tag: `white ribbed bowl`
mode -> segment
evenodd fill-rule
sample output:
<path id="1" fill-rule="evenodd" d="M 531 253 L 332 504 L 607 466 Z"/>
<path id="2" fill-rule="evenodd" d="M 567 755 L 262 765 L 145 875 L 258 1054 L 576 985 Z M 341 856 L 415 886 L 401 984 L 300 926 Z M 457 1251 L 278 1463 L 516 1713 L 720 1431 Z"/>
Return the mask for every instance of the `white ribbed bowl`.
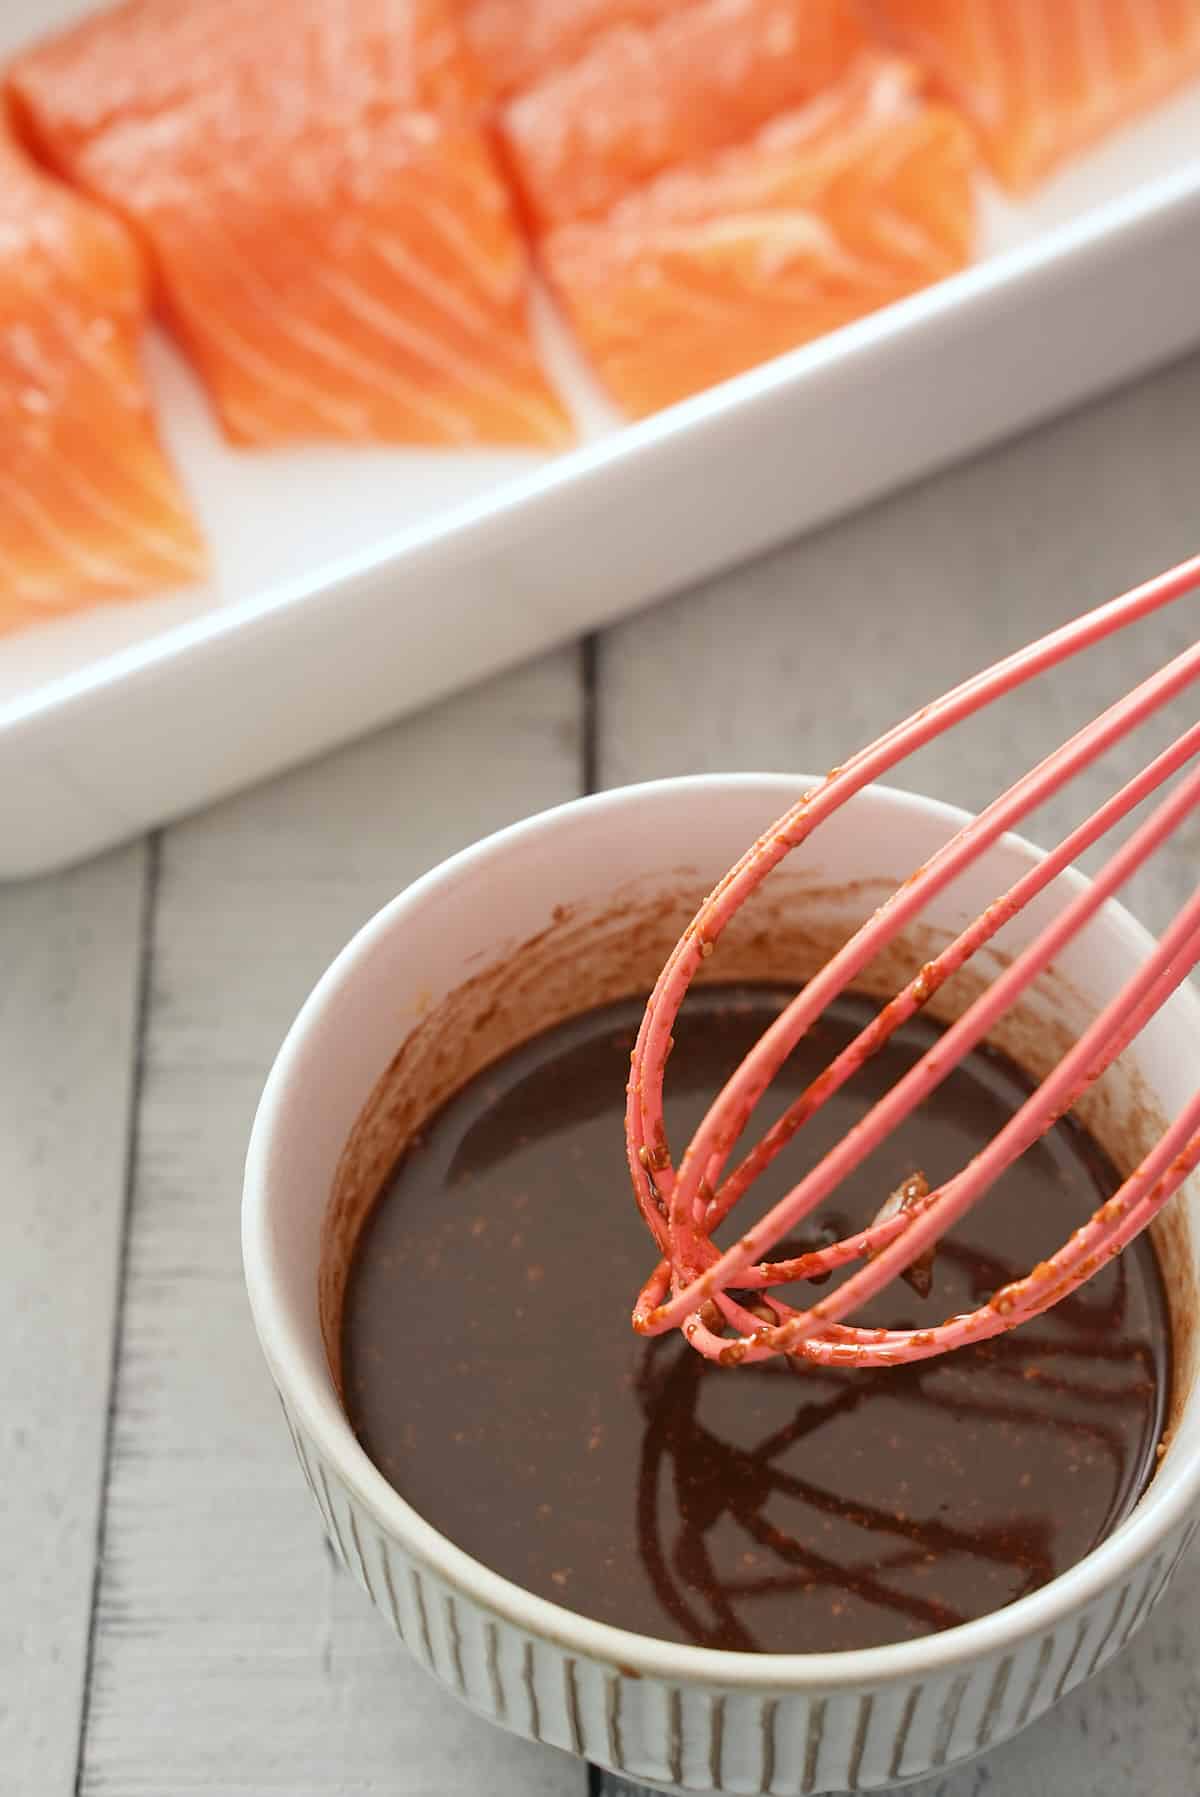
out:
<path id="1" fill-rule="evenodd" d="M 471 977 L 550 927 L 555 905 L 583 916 L 684 885 L 709 886 L 805 784 L 778 776 L 716 776 L 664 782 L 580 800 L 499 833 L 428 873 L 365 925 L 318 984 L 289 1033 L 267 1083 L 249 1147 L 243 1214 L 244 1269 L 256 1324 L 304 1472 L 336 1551 L 415 1656 L 471 1707 L 507 1728 L 668 1789 L 798 1797 L 802 1793 L 875 1790 L 959 1763 L 1016 1733 L 1118 1653 L 1156 1604 L 1189 1541 L 1200 1496 L 1200 1395 L 1187 1331 L 1177 1335 L 1177 1392 L 1169 1448 L 1148 1491 L 1125 1521 L 1083 1561 L 1034 1594 L 980 1620 L 913 1643 L 825 1655 L 746 1655 L 675 1645 L 601 1625 L 520 1589 L 459 1550 L 390 1488 L 357 1443 L 339 1404 L 323 1342 L 317 1295 L 323 1226 L 343 1149 L 368 1098 L 419 1020 Z M 879 880 L 894 885 L 958 826 L 962 814 L 922 799 L 876 787 L 819 830 L 772 879 L 800 910 L 843 928 L 879 903 Z M 1190 1094 L 1200 1062 L 1200 1001 L 1181 991 L 1114 1071 L 1097 1129 L 1119 1160 L 1137 1156 L 1136 1121 L 1155 1110 L 1170 1118 Z M 1038 1002 L 1077 1029 L 1146 955 L 1150 938 L 1123 909 L 1111 904 L 1056 965 L 1056 979 Z M 1010 836 L 936 902 L 928 921 L 954 931 L 1028 866 L 1036 851 Z M 1177 1199 L 1165 1242 L 1167 1277 L 1177 1315 L 1194 1304 L 1196 1182 Z M 1004 941 L 1019 946 L 1046 916 L 1045 900 Z"/>

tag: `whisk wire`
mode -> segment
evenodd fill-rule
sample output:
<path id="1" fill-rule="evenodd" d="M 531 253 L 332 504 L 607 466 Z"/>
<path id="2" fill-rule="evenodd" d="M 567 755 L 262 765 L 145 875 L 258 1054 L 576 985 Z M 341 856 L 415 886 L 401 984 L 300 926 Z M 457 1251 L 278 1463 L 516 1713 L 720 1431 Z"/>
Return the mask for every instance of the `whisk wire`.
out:
<path id="1" fill-rule="evenodd" d="M 905 721 L 826 778 L 755 843 L 715 889 L 672 952 L 648 1004 L 633 1052 L 627 1104 L 628 1161 L 638 1204 L 663 1255 L 634 1308 L 634 1326 L 648 1334 L 679 1326 L 701 1352 L 730 1363 L 778 1354 L 881 1364 L 937 1353 L 998 1332 L 1058 1302 L 1144 1226 L 1200 1160 L 1200 1092 L 1116 1195 L 1047 1262 L 972 1313 L 925 1331 L 862 1329 L 841 1320 L 931 1247 L 1117 1058 L 1200 960 L 1200 890 L 1187 902 L 1150 956 L 993 1141 L 939 1190 L 844 1240 L 778 1262 L 764 1259 L 771 1247 L 824 1200 L 957 1065 L 1121 887 L 1200 805 L 1200 768 L 1188 774 L 1114 853 L 1093 883 L 1077 894 L 888 1094 L 730 1249 L 718 1251 L 711 1233 L 796 1132 L 932 993 L 1085 851 L 1200 752 L 1200 723 L 1190 728 L 1014 884 L 915 977 L 782 1115 L 722 1182 L 728 1156 L 787 1055 L 825 1008 L 931 899 L 1003 834 L 1200 677 L 1200 642 L 1185 650 L 1043 760 L 951 838 L 878 909 L 777 1018 L 711 1104 L 675 1170 L 662 1120 L 663 1077 L 674 1022 L 694 974 L 738 908 L 776 864 L 859 789 L 922 744 L 1001 695 L 1182 596 L 1200 581 L 1200 556 L 1009 657 Z M 767 1288 L 862 1260 L 866 1262 L 833 1292 L 804 1311 L 786 1304 Z"/>
<path id="2" fill-rule="evenodd" d="M 644 1218 L 661 1247 L 666 1245 L 664 1201 L 671 1196 L 675 1176 L 661 1131 L 662 1082 L 673 1024 L 691 979 L 728 920 L 768 873 L 849 798 L 918 748 L 999 697 L 1179 598 L 1200 580 L 1199 555 L 1007 657 L 992 668 L 969 678 L 934 704 L 922 708 L 830 774 L 822 784 L 806 794 L 742 856 L 718 884 L 669 957 L 646 1008 L 635 1044 L 626 1119 L 629 1168 L 636 1198 Z M 658 1176 L 652 1192 L 648 1175 L 652 1166 Z M 646 1132 L 647 1113 L 655 1118 L 655 1129 Z"/>
<path id="3" fill-rule="evenodd" d="M 830 1195 L 831 1191 L 890 1135 L 896 1126 L 952 1072 L 1105 903 L 1191 811 L 1200 806 L 1200 770 L 1194 771 L 1121 847 L 1103 870 L 1010 965 L 903 1078 L 842 1139 L 820 1162 L 694 1284 L 685 1288 L 642 1325 L 653 1334 L 678 1324 L 699 1302 L 738 1279 L 769 1241 L 781 1238 Z M 1044 1113 L 1044 1122 L 1010 1158 L 1049 1127 L 1058 1108 L 1070 1107 L 1065 1094 L 1082 1050 L 1111 1036 L 1181 947 L 1177 930 L 1189 914 L 1186 908 L 1155 952 L 1033 1097 L 976 1160 L 976 1167 L 990 1166 L 1020 1120 Z M 935 1207 L 946 1222 L 935 1231 L 928 1221 L 934 1204 L 902 1231 L 908 1259 L 894 1242 L 842 1289 L 864 1300 L 941 1235 L 960 1214 L 946 1205 L 944 1190 Z M 800 1333 L 789 1323 L 789 1342 Z M 812 1315 L 828 1315 L 818 1304 Z M 732 1095 L 737 1074 L 725 1092 Z"/>
<path id="4" fill-rule="evenodd" d="M 938 1241 L 988 1187 L 1071 1107 L 1115 1059 L 1123 1041 L 1123 1026 L 1134 1017 L 1139 1029 L 1146 1020 L 1143 1003 L 1152 994 L 1155 1011 L 1200 960 L 1200 892 L 1181 911 L 1155 951 L 1076 1042 L 1038 1088 L 971 1163 L 914 1211 L 901 1237 L 801 1319 L 779 1332 L 778 1347 L 826 1320 L 838 1320 L 877 1293 L 916 1255 Z M 1011 981 L 1002 976 L 944 1037 L 934 1069 L 926 1077 L 912 1079 L 917 1102 L 951 1070 L 944 1061 L 957 1059 L 984 1037 L 1015 999 L 1182 818 L 1200 805 L 1200 769 L 1138 834 L 1108 868 L 1008 970 Z M 903 1115 L 913 1106 L 903 1102 L 896 1107 Z M 888 1097 L 900 1095 L 904 1081 Z"/>
<path id="5" fill-rule="evenodd" d="M 1200 751 L 1199 723 L 1155 759 L 996 900 L 903 988 L 789 1107 L 727 1178 L 711 1203 L 705 1220 L 710 1230 L 718 1226 L 750 1184 L 778 1155 L 808 1118 L 849 1079 L 934 992 L 1063 871 Z M 770 1266 L 768 1277 L 747 1266 L 739 1276 L 745 1284 L 776 1283 L 803 1276 L 808 1255 Z M 900 1220 L 890 1227 L 884 1223 L 865 1241 L 864 1252 L 882 1245 L 882 1231 L 891 1239 L 901 1228 Z"/>
<path id="6" fill-rule="evenodd" d="M 844 946 L 769 1027 L 710 1108 L 682 1158 L 671 1208 L 690 1202 L 698 1188 L 701 1166 L 710 1184 L 781 1064 L 812 1023 L 885 945 L 982 852 L 1110 747 L 1200 676 L 1200 644 L 1180 656 L 1046 758 L 961 829 L 916 872 Z"/>

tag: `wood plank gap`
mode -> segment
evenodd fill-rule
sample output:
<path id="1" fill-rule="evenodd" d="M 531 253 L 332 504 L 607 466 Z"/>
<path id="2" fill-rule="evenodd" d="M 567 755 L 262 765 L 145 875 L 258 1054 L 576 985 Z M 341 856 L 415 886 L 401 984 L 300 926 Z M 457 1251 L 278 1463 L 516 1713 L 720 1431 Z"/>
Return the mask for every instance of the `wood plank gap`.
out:
<path id="1" fill-rule="evenodd" d="M 162 832 L 157 830 L 147 837 L 139 922 L 132 1071 L 126 1115 L 122 1201 L 116 1276 L 116 1289 L 110 1345 L 107 1402 L 102 1451 L 100 1493 L 97 1507 L 88 1628 L 76 1748 L 74 1785 L 75 1797 L 81 1796 L 96 1653 L 98 1613 L 107 1531 L 108 1505 L 117 1412 L 117 1387 L 123 1344 L 123 1332 L 128 1279 L 131 1226 L 137 1166 L 137 1150 L 151 998 L 154 938 L 162 859 Z"/>
<path id="2" fill-rule="evenodd" d="M 580 782 L 583 793 L 589 794 L 599 790 L 599 646 L 597 633 L 589 633 L 580 640 L 581 715 L 580 722 L 581 765 Z"/>

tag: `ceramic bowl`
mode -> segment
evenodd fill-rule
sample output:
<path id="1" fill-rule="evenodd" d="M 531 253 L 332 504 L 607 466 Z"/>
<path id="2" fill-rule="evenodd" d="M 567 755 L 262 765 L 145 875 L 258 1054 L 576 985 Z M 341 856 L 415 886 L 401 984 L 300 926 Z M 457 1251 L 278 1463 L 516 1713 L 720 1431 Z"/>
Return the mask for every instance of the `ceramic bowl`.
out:
<path id="1" fill-rule="evenodd" d="M 415 1121 L 511 1042 L 587 1004 L 646 987 L 698 898 L 806 784 L 778 776 L 715 776 L 664 782 L 583 799 L 495 834 L 420 878 L 363 928 L 320 981 L 289 1032 L 264 1091 L 248 1154 L 243 1217 L 245 1272 L 257 1329 L 307 1479 L 334 1548 L 422 1665 L 474 1709 L 502 1726 L 664 1789 L 789 1796 L 882 1789 L 959 1763 L 1014 1735 L 1117 1654 L 1158 1602 L 1194 1528 L 1200 1488 L 1200 1386 L 1188 1318 L 1195 1314 L 1197 1188 L 1185 1188 L 1155 1226 L 1176 1329 L 1176 1383 L 1167 1450 L 1145 1494 L 1125 1520 L 1082 1561 L 1033 1594 L 981 1619 L 914 1642 L 822 1655 L 754 1655 L 680 1646 L 597 1623 L 519 1588 L 460 1550 L 393 1490 L 359 1446 L 338 1401 L 337 1308 L 354 1234 Z M 921 798 L 878 787 L 865 791 L 788 859 L 721 942 L 709 972 L 801 978 L 964 820 L 961 814 Z M 1104 1079 L 1086 1121 L 1124 1169 L 1190 1094 L 1200 1060 L 1200 1000 L 1183 989 Z M 1038 1073 L 1148 953 L 1150 938 L 1126 911 L 1110 903 L 1039 985 L 1005 1044 Z M 922 926 L 875 971 L 888 991 L 1036 859 L 1037 850 L 1008 836 L 935 902 Z M 1067 876 L 1005 934 L 1004 948 L 1020 947 L 1079 876 Z M 947 986 L 934 1002 L 949 1016 L 971 998 L 970 979 Z"/>

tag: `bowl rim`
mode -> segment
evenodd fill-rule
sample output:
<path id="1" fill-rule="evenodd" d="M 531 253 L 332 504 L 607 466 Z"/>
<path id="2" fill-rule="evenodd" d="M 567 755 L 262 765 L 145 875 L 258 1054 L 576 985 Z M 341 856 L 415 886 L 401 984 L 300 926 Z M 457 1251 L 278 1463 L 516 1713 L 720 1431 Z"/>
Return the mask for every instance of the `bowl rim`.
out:
<path id="1" fill-rule="evenodd" d="M 484 1611 L 565 1652 L 605 1664 L 626 1676 L 655 1678 L 669 1684 L 808 1694 L 921 1679 L 1008 1651 L 1045 1634 L 1129 1576 L 1185 1521 L 1200 1499 L 1200 1455 L 1194 1456 L 1168 1486 L 1157 1475 L 1122 1522 L 1081 1560 L 1034 1592 L 986 1615 L 917 1640 L 820 1653 L 750 1653 L 676 1643 L 600 1622 L 527 1590 L 468 1554 L 416 1511 L 384 1478 L 359 1444 L 339 1403 L 307 1372 L 305 1350 L 285 1298 L 272 1221 L 270 1158 L 297 1065 L 308 1056 L 346 982 L 410 907 L 448 885 L 468 879 L 495 853 L 559 828 L 570 816 L 626 806 L 633 795 L 686 796 L 691 792 L 754 791 L 791 802 L 812 776 L 746 772 L 687 775 L 625 785 L 569 800 L 488 834 L 435 865 L 407 886 L 363 924 L 326 969 L 301 1007 L 275 1058 L 256 1112 L 247 1154 L 242 1209 L 243 1269 L 251 1311 L 264 1356 L 286 1408 L 352 1498 L 372 1516 L 381 1533 L 446 1585 Z M 971 815 L 966 810 L 882 783 L 873 783 L 856 797 L 958 826 Z M 1154 945 L 1153 935 L 1119 902 L 1111 899 L 1101 913 L 1117 919 L 1142 952 Z M 1176 995 L 1200 1039 L 1200 997 L 1186 981 Z M 1045 853 L 1014 832 L 1000 840 L 1037 859 Z M 1200 1379 L 1185 1402 L 1184 1415 L 1200 1410 Z M 1084 885 L 1086 877 L 1071 869 L 1065 877 Z"/>

